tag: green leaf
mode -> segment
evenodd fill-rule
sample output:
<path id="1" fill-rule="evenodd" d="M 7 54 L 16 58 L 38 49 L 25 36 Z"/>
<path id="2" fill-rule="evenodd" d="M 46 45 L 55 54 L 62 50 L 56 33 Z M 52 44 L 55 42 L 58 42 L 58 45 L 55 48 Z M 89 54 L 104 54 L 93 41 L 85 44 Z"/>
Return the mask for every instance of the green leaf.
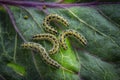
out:
<path id="1" fill-rule="evenodd" d="M 108 63 L 104 61 L 97 57 L 93 56 L 92 57 L 89 53 L 85 52 L 84 53 L 83 55 L 81 51 L 80 51 L 78 55 L 80 56 L 80 59 L 82 63 L 81 64 L 82 68 L 81 69 L 81 75 L 83 79 L 90 80 L 119 80 L 119 77 L 117 73 L 116 74 L 116 70 L 115 67 L 114 69 L 115 65 Z"/>
<path id="2" fill-rule="evenodd" d="M 64 3 L 75 3 L 77 1 L 75 0 L 64 0 Z"/>
<path id="3" fill-rule="evenodd" d="M 17 64 L 13 63 L 8 63 L 7 66 L 11 68 L 17 73 L 23 76 L 25 75 L 25 68 Z"/>
<path id="4" fill-rule="evenodd" d="M 86 38 L 88 43 L 87 46 L 83 46 L 73 38 L 69 38 L 66 40 L 68 48 L 67 50 L 63 50 L 62 47 L 59 50 L 56 55 L 50 55 L 53 59 L 59 62 L 63 67 L 67 69 L 68 70 L 57 69 L 52 67 L 45 63 L 37 52 L 33 53 L 29 50 L 23 50 L 20 46 L 23 42 L 19 36 L 15 31 L 7 14 L 3 9 L 0 12 L 0 62 L 5 65 L 0 65 L 1 69 L 2 68 L 1 72 L 3 76 L 8 76 L 8 75 L 17 80 L 21 79 L 26 80 L 41 80 L 39 79 L 48 80 L 78 80 L 82 79 L 89 80 L 118 80 L 120 79 L 119 74 L 120 68 L 119 70 L 120 52 L 120 41 L 119 43 L 120 35 L 120 22 L 119 24 L 120 18 L 120 5 L 100 5 L 102 6 L 92 7 L 76 7 L 60 9 L 48 9 L 49 14 L 50 13 L 55 13 L 63 17 L 68 20 L 69 24 L 70 24 L 69 29 L 73 29 L 81 33 Z M 36 34 L 41 33 L 45 33 L 45 32 L 42 27 L 42 22 L 46 15 L 41 11 L 34 8 L 25 8 L 15 7 L 11 6 L 11 11 L 13 12 L 17 27 L 28 42 L 30 41 L 31 43 L 31 37 Z M 49 42 L 45 41 L 41 41 L 37 43 L 39 43 L 44 46 L 48 51 L 52 46 Z M 3 56 L 4 56 L 14 63 L 9 63 L 8 61 L 4 62 Z M 12 75 L 17 72 L 24 75 L 24 76 L 25 77 L 19 77 L 17 73 L 16 76 Z M 11 67 L 14 72 L 14 73 L 9 70 L 5 70 L 7 66 Z M 68 28 L 66 28 L 62 25 L 59 26 L 65 29 L 63 29 L 57 30 L 60 32 Z M 78 72 L 81 74 L 79 75 L 74 73 L 68 72 L 70 71 L 74 72 Z M 25 76 L 24 73 L 24 69 L 26 70 L 26 74 Z M 57 25 L 54 26 L 58 29 L 59 29 Z M 23 17 L 27 16 L 28 18 L 26 19 Z M 8 65 L 5 64 L 7 63 Z"/>

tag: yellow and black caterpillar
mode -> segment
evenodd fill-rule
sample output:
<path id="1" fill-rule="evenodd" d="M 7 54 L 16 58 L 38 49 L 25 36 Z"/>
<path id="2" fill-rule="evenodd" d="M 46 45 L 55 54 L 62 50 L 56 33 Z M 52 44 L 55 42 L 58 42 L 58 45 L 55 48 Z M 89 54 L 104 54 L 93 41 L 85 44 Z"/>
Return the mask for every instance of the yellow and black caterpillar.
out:
<path id="1" fill-rule="evenodd" d="M 75 37 L 82 45 L 86 45 L 87 43 L 87 41 L 84 36 L 83 36 L 78 32 L 74 30 L 70 29 L 68 30 L 66 30 L 62 32 L 59 36 L 59 41 L 61 46 L 65 49 L 67 49 L 67 46 L 65 42 L 65 38 L 71 36 Z"/>
<path id="2" fill-rule="evenodd" d="M 44 47 L 41 45 L 37 43 L 31 42 L 27 42 L 20 45 L 25 49 L 30 49 L 34 51 L 38 51 L 40 54 L 43 60 L 48 64 L 58 69 L 62 69 L 68 71 L 72 73 L 76 73 L 70 70 L 65 68 L 56 61 L 52 59 L 46 51 Z"/>
<path id="3" fill-rule="evenodd" d="M 57 30 L 54 29 L 50 24 L 51 21 L 57 21 L 64 24 L 66 26 L 68 26 L 69 25 L 67 21 L 67 20 L 60 16 L 56 14 L 49 14 L 49 15 L 45 17 L 43 24 L 45 30 L 50 33 L 53 34 L 58 34 Z"/>
<path id="4" fill-rule="evenodd" d="M 47 40 L 49 41 L 53 44 L 53 48 L 47 52 L 50 54 L 54 54 L 58 51 L 59 47 L 59 42 L 56 36 L 53 35 L 48 33 L 44 33 L 46 34 L 37 34 L 32 37 L 33 40 Z"/>
<path id="5" fill-rule="evenodd" d="M 52 66 L 56 67 L 57 68 L 61 68 L 62 66 L 57 62 L 52 59 L 46 51 L 45 48 L 40 45 L 40 44 L 32 42 L 27 42 L 20 45 L 22 46 L 22 47 L 26 49 L 30 49 L 36 51 L 38 51 L 42 57 L 45 62 Z"/>

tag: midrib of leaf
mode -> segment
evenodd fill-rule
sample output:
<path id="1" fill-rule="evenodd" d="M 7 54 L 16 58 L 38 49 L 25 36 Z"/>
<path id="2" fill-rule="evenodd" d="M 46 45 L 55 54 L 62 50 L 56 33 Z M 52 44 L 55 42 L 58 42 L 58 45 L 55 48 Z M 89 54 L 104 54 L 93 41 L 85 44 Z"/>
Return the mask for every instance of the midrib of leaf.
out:
<path id="1" fill-rule="evenodd" d="M 109 36 L 96 29 L 95 27 L 89 24 L 83 20 L 78 17 L 74 12 L 67 8 L 63 8 L 65 9 L 71 13 L 77 20 L 78 18 L 78 22 L 79 21 L 86 25 L 93 30 L 98 33 L 105 37 L 108 37 L 111 41 L 117 45 L 117 47 L 119 47 L 120 49 L 120 46 Z"/>

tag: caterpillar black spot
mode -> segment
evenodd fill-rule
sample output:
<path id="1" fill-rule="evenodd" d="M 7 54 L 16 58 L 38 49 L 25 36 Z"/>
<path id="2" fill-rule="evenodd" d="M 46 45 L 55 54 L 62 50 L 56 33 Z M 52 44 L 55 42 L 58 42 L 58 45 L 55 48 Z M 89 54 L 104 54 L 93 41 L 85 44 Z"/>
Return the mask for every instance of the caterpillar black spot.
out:
<path id="1" fill-rule="evenodd" d="M 46 40 L 50 41 L 53 45 L 53 48 L 47 52 L 50 54 L 54 54 L 58 51 L 59 47 L 59 42 L 57 38 L 55 38 L 57 37 L 53 35 L 48 33 L 44 33 L 46 34 L 37 34 L 32 37 L 33 40 Z"/>
<path id="2" fill-rule="evenodd" d="M 59 41 L 61 46 L 66 50 L 67 48 L 67 46 L 65 42 L 65 38 L 69 36 L 72 36 L 76 38 L 82 45 L 86 45 L 87 43 L 87 41 L 84 36 L 83 36 L 78 32 L 74 30 L 70 29 L 68 30 L 66 30 L 61 33 L 59 37 Z"/>
<path id="3" fill-rule="evenodd" d="M 45 30 L 50 33 L 53 34 L 58 34 L 57 30 L 54 29 L 50 24 L 50 22 L 54 20 L 55 21 L 57 21 L 64 24 L 66 26 L 68 26 L 69 25 L 67 21 L 67 20 L 60 16 L 56 14 L 49 14 L 49 15 L 45 17 L 43 24 Z"/>
<path id="4" fill-rule="evenodd" d="M 59 63 L 52 59 L 46 51 L 45 48 L 40 45 L 40 44 L 32 42 L 28 42 L 21 44 L 22 47 L 26 49 L 30 49 L 36 51 L 38 51 L 42 57 L 45 62 L 54 67 L 58 68 L 62 68 L 62 67 Z"/>

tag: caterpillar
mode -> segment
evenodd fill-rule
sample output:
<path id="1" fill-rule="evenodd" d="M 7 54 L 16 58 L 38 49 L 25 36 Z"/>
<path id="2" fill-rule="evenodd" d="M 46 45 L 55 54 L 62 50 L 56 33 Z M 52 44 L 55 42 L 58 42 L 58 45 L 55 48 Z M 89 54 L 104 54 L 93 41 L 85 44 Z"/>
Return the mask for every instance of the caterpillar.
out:
<path id="1" fill-rule="evenodd" d="M 21 43 L 21 47 L 23 47 L 25 49 L 31 49 L 31 50 L 39 52 L 39 53 L 44 61 L 51 66 L 57 68 L 58 69 L 62 69 L 67 71 L 71 73 L 77 73 L 75 70 L 75 72 L 68 69 L 59 64 L 59 63 L 51 58 L 43 46 L 37 43 L 33 42 L 26 42 L 22 44 Z"/>
<path id="2" fill-rule="evenodd" d="M 33 40 L 48 40 L 53 44 L 53 48 L 48 51 L 49 54 L 54 54 L 58 51 L 59 47 L 59 42 L 57 38 L 55 38 L 57 37 L 53 35 L 48 33 L 44 33 L 46 34 L 37 34 L 32 37 Z"/>
<path id="3" fill-rule="evenodd" d="M 44 47 L 41 45 L 37 43 L 31 42 L 26 42 L 20 45 L 25 49 L 32 49 L 30 50 L 38 51 L 40 54 L 42 58 L 45 62 L 53 67 L 57 68 L 58 69 L 62 69 L 72 73 L 77 73 L 65 68 L 56 61 L 52 59 L 46 51 Z"/>
<path id="4" fill-rule="evenodd" d="M 68 30 L 66 30 L 62 32 L 59 36 L 59 42 L 60 44 L 63 48 L 64 49 L 66 50 L 67 48 L 67 46 L 65 42 L 65 38 L 69 36 L 73 36 L 74 37 L 79 41 L 81 41 L 79 42 L 83 45 L 86 45 L 87 43 L 87 41 L 84 36 L 83 36 L 78 32 L 74 30 L 70 29 Z"/>
<path id="5" fill-rule="evenodd" d="M 32 42 L 27 42 L 20 45 L 25 49 L 30 49 L 36 51 L 38 51 L 42 57 L 45 62 L 54 67 L 58 68 L 62 68 L 62 66 L 57 62 L 52 59 L 46 51 L 45 48 L 40 45 L 40 44 Z"/>
<path id="6" fill-rule="evenodd" d="M 52 27 L 50 24 L 50 22 L 54 20 L 55 21 L 57 21 L 64 24 L 66 27 L 69 25 L 67 21 L 67 20 L 60 16 L 56 14 L 49 14 L 49 15 L 45 17 L 43 24 L 45 30 L 50 33 L 53 34 L 58 34 L 57 30 L 56 30 L 53 28 Z"/>

